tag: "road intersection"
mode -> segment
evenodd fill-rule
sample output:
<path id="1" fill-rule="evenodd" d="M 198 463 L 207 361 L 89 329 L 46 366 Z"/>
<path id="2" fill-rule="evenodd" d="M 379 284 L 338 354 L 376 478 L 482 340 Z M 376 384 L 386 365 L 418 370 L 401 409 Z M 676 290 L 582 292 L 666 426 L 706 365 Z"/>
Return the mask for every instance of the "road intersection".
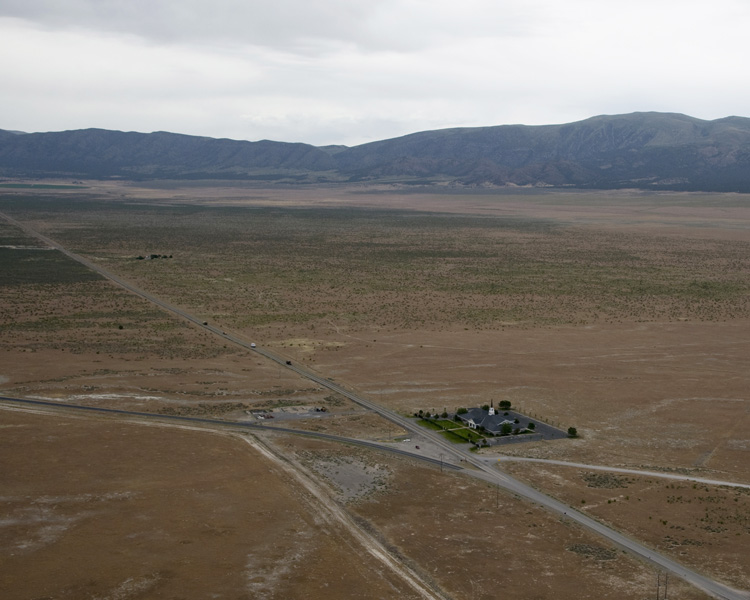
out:
<path id="1" fill-rule="evenodd" d="M 454 459 L 445 462 L 467 467 L 463 471 L 537 504 L 604 537 L 622 549 L 660 569 L 679 577 L 715 598 L 725 600 L 750 600 L 749 593 L 733 589 L 683 566 L 677 562 L 649 548 L 580 512 L 500 471 L 479 457 L 449 442 L 437 433 L 423 428 L 412 420 L 376 403 L 353 391 L 309 369 L 294 364 L 288 358 L 275 353 L 237 335 L 218 328 L 187 312 L 146 292 L 88 260 L 68 250 L 56 242 L 1 212 L 0 217 L 120 286 L 137 295 L 233 344 L 258 354 L 301 376 L 348 398 L 353 402 L 378 414 L 382 417 L 412 433 L 429 439 L 445 456 Z"/>

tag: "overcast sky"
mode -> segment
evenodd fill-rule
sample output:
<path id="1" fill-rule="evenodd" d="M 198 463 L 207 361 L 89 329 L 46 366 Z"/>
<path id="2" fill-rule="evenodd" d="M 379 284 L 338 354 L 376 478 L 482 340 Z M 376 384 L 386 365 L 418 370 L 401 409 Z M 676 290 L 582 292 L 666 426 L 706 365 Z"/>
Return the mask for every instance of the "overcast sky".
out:
<path id="1" fill-rule="evenodd" d="M 680 112 L 708 120 L 731 115 L 750 116 L 750 78 L 747 73 L 750 2 L 746 0 L 181 0 L 0 0 L 0 128 L 33 132 L 95 127 L 140 132 L 163 131 L 247 140 L 266 139 L 352 145 L 429 129 L 519 123 L 532 125 L 570 122 L 596 115 L 648 111 Z"/>

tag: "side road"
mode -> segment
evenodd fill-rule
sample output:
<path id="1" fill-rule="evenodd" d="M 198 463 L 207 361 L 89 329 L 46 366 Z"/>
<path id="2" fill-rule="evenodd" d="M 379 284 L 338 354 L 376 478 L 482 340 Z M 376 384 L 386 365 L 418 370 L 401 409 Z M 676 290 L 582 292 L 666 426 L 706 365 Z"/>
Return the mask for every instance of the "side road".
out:
<path id="1" fill-rule="evenodd" d="M 328 491 L 304 470 L 297 462 L 279 454 L 254 433 L 262 431 L 277 431 L 276 429 L 259 426 L 241 432 L 233 431 L 226 426 L 241 426 L 242 423 L 227 422 L 221 427 L 212 426 L 195 419 L 187 420 L 170 418 L 164 419 L 162 415 L 121 411 L 112 412 L 106 409 L 94 409 L 93 414 L 90 410 L 84 418 L 113 418 L 138 426 L 197 431 L 209 435 L 224 435 L 248 445 L 256 452 L 293 480 L 307 496 L 307 502 L 315 506 L 316 518 L 324 520 L 327 528 L 339 528 L 357 543 L 348 543 L 350 551 L 359 553 L 363 560 L 372 559 L 380 564 L 384 572 L 390 572 L 412 590 L 420 600 L 446 600 L 450 598 L 432 578 L 416 571 L 402 561 L 371 533 L 357 523 L 346 510 L 335 501 Z M 0 397 L 0 410 L 4 410 L 48 414 L 64 412 L 69 416 L 82 417 L 72 414 L 92 407 L 67 405 L 63 402 L 56 403 L 28 401 Z"/>
<path id="2" fill-rule="evenodd" d="M 493 463 L 496 461 L 501 465 L 506 462 L 518 462 L 543 463 L 583 469 L 627 474 L 699 483 L 710 485 L 725 486 L 739 488 L 750 489 L 750 484 L 739 483 L 721 480 L 708 479 L 675 473 L 661 472 L 633 469 L 614 467 L 602 465 L 595 465 L 563 461 L 551 459 L 545 459 L 518 457 L 505 456 L 500 458 L 485 459 L 489 463 Z"/>
<path id="3" fill-rule="evenodd" d="M 0 212 L 0 217 L 47 244 L 131 292 L 148 300 L 168 311 L 212 332 L 220 338 L 252 351 L 294 371 L 299 375 L 341 394 L 358 404 L 375 412 L 384 418 L 415 434 L 420 434 L 439 447 L 447 456 L 477 468 L 475 475 L 510 492 L 534 502 L 599 534 L 633 555 L 681 578 L 715 598 L 727 600 L 750 600 L 750 593 L 735 590 L 685 567 L 664 555 L 660 554 L 550 497 L 499 471 L 468 451 L 458 448 L 434 432 L 424 429 L 410 420 L 351 391 L 308 369 L 294 365 L 288 359 L 234 335 L 204 324 L 200 319 L 138 288 L 86 259 L 71 252 L 52 240 L 6 215 Z"/>

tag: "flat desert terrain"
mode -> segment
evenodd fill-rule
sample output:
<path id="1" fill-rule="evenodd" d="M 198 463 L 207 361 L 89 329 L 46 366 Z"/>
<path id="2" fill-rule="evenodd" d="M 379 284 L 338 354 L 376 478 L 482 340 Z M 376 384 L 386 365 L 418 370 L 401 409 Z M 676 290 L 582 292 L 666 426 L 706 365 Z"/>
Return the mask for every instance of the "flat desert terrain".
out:
<path id="1" fill-rule="evenodd" d="M 540 421 L 579 431 L 578 439 L 512 444 L 478 451 L 483 458 L 524 457 L 651 471 L 750 485 L 750 200 L 741 195 L 525 190 L 414 190 L 358 187 L 266 189 L 218 184 L 91 183 L 81 188 L 0 190 L 0 212 L 136 286 L 227 333 L 251 341 L 406 416 L 510 400 L 514 408 Z M 465 476 L 379 451 L 271 432 L 240 434 L 200 425 L 170 426 L 166 423 L 4 403 L 0 408 L 2 462 L 0 590 L 4 598 L 498 598 L 654 598 L 657 572 L 596 536 L 521 499 Z M 327 389 L 132 294 L 43 243 L 4 218 L 0 221 L 0 395 L 59 403 L 254 422 L 257 413 L 274 414 L 273 424 L 401 445 L 407 432 Z M 498 461 L 503 469 L 680 562 L 737 589 L 750 591 L 750 495 L 746 490 L 545 464 Z M 671 597 L 703 599 L 707 595 L 670 576 Z"/>

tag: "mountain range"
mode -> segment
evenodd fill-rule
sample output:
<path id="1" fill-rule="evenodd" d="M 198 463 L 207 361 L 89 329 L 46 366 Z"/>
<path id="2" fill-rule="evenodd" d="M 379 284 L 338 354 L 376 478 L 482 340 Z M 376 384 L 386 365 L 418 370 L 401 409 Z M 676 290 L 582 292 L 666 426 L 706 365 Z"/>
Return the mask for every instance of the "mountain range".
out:
<path id="1" fill-rule="evenodd" d="M 158 132 L 148 134 L 94 129 L 44 133 L 27 133 L 0 130 L 0 176 L 7 178 L 117 178 L 133 180 L 164 179 L 234 179 L 286 183 L 384 182 L 415 185 L 576 187 L 594 189 L 626 188 L 750 192 L 750 119 L 737 116 L 708 121 L 680 114 L 648 112 L 590 118 L 569 124 L 537 126 L 510 125 L 426 131 L 352 147 L 340 146 L 317 147 L 309 144 L 268 141 L 249 142 Z"/>

